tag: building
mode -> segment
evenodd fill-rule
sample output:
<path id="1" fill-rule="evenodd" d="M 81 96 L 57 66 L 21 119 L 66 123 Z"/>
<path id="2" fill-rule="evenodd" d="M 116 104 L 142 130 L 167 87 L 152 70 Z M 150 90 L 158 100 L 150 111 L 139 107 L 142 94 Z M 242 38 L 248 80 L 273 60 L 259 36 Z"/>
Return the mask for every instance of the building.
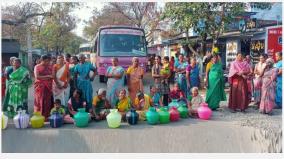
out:
<path id="1" fill-rule="evenodd" d="M 229 65 L 235 58 L 237 53 L 240 52 L 246 55 L 250 55 L 255 63 L 259 60 L 259 55 L 265 53 L 272 57 L 274 57 L 275 52 L 278 50 L 282 50 L 282 3 L 273 3 L 271 9 L 264 9 L 266 10 L 257 9 L 252 6 L 247 11 L 235 18 L 233 22 L 227 26 L 227 29 L 219 38 L 216 45 L 219 49 L 224 67 Z M 182 34 L 175 37 L 166 39 L 162 39 L 162 49 L 161 55 L 173 56 L 176 52 L 185 53 L 181 43 L 185 40 L 185 36 L 186 35 Z M 206 42 L 206 50 L 211 52 L 213 40 L 209 37 Z M 189 39 L 197 39 L 196 33 L 190 31 Z"/>
<path id="2" fill-rule="evenodd" d="M 10 57 L 16 56 L 14 57 L 19 57 L 20 49 L 20 43 L 15 39 L 3 38 L 2 41 L 2 67 L 4 67 L 10 65 L 9 62 Z"/>

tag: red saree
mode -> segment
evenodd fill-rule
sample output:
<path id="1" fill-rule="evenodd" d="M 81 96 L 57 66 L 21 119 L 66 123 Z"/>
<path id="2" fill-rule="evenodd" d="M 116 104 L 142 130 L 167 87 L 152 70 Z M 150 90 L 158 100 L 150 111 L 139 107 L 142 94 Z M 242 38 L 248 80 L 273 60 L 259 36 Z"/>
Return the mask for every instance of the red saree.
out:
<path id="1" fill-rule="evenodd" d="M 229 108 L 234 110 L 238 109 L 243 110 L 247 109 L 247 108 L 249 104 L 249 91 L 248 86 L 247 79 L 243 77 L 238 75 L 237 73 L 242 72 L 248 72 L 249 74 L 250 69 L 249 65 L 245 62 L 237 61 L 237 60 L 233 62 L 232 63 L 230 68 L 229 77 L 229 81 L 231 85 L 229 99 Z"/>
<path id="2" fill-rule="evenodd" d="M 34 112 L 41 112 L 41 113 L 45 118 L 47 121 L 53 103 L 52 94 L 52 79 L 47 80 L 39 79 L 35 78 L 34 89 L 35 94 L 34 101 Z M 34 72 L 38 72 L 38 75 L 44 76 L 48 75 L 52 75 L 52 67 L 51 65 L 47 67 L 40 65 L 36 65 L 34 69 Z"/>

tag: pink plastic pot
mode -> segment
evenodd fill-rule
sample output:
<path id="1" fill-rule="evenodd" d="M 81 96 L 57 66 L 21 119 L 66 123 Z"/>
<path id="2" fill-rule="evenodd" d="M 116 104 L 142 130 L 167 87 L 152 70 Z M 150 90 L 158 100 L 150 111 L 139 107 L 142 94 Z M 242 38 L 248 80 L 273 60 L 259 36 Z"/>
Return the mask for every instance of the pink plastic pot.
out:
<path id="1" fill-rule="evenodd" d="M 206 120 L 210 119 L 210 118 L 212 114 L 212 110 L 209 108 L 207 103 L 201 103 L 199 108 L 197 110 L 199 118 L 202 119 Z"/>

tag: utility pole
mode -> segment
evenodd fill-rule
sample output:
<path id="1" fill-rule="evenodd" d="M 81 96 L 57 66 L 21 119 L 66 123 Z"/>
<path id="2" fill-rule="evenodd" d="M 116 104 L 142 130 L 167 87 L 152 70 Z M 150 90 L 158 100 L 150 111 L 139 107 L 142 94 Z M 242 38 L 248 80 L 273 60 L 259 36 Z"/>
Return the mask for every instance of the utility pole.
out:
<path id="1" fill-rule="evenodd" d="M 31 71 L 32 70 L 33 72 L 33 68 L 32 53 L 32 41 L 31 32 L 29 24 L 29 22 L 28 20 L 26 26 L 27 24 L 27 46 L 28 60 L 28 65 Z"/>

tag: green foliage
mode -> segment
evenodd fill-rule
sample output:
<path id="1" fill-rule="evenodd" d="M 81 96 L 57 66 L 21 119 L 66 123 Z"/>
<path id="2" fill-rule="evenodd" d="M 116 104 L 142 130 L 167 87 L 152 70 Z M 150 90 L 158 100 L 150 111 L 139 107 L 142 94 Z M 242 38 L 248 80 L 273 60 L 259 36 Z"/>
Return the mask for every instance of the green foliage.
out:
<path id="1" fill-rule="evenodd" d="M 209 34 L 213 39 L 216 39 L 224 29 L 224 26 L 232 21 L 234 17 L 244 11 L 244 7 L 243 3 L 239 3 L 233 2 L 232 3 L 216 2 L 211 3 L 207 2 L 185 2 L 181 3 L 166 3 L 165 10 L 163 14 L 162 19 L 168 18 L 174 22 L 174 26 L 184 32 L 187 32 L 189 28 L 193 28 L 193 30 L 199 34 L 202 40 L 206 40 Z"/>
<path id="2" fill-rule="evenodd" d="M 33 43 L 33 47 L 38 48 L 42 48 L 46 50 L 47 51 L 54 51 L 58 53 L 67 52 L 65 51 L 70 51 L 70 53 L 74 53 L 78 52 L 75 48 L 75 47 L 79 48 L 78 44 L 81 39 L 78 39 L 71 31 L 75 28 L 78 21 L 71 13 L 74 9 L 80 5 L 79 3 L 53 3 L 54 8 L 51 11 L 53 15 L 54 16 L 47 17 L 39 31 L 35 31 L 33 34 L 33 39 L 34 39 Z M 75 46 L 69 46 L 72 44 L 75 44 Z"/>

